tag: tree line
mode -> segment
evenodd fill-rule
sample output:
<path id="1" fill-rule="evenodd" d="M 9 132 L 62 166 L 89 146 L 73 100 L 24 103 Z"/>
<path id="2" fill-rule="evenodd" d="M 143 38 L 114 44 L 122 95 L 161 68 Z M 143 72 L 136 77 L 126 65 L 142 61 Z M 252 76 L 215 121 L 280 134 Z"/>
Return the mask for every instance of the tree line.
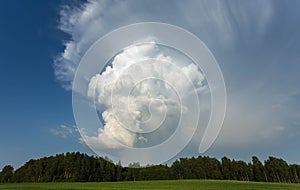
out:
<path id="1" fill-rule="evenodd" d="M 57 154 L 56 156 L 45 157 L 37 160 L 31 160 L 15 171 L 13 167 L 9 165 L 5 166 L 0 173 L 0 183 L 15 182 L 92 182 L 115 181 L 155 180 L 191 179 L 207 179 L 232 180 L 271 182 L 300 183 L 300 165 L 294 164 L 289 164 L 281 158 L 270 157 L 262 163 L 256 156 L 252 156 L 252 162 L 248 163 L 240 160 L 238 161 L 224 157 L 219 161 L 218 159 L 205 156 L 194 157 L 190 158 L 182 158 L 174 162 L 170 166 L 166 165 L 157 165 L 146 167 L 139 167 L 139 163 L 130 164 L 131 167 L 123 167 L 120 162 L 115 164 L 106 159 L 76 152 L 76 153 Z"/>

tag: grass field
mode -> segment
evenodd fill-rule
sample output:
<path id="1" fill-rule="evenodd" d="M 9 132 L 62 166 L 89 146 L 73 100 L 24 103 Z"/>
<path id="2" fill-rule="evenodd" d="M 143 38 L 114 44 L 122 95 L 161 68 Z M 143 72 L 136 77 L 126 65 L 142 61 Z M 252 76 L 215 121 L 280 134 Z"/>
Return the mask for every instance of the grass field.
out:
<path id="1" fill-rule="evenodd" d="M 96 183 L 92 182 L 88 183 L 31 183 L 9 184 L 0 184 L 0 189 L 19 190 L 99 190 L 112 190 L 110 189 L 119 190 L 134 190 L 139 189 L 148 190 L 159 190 L 163 189 L 182 190 L 191 190 L 195 189 L 204 190 L 300 190 L 300 184 L 291 184 L 269 183 L 248 182 L 230 181 L 204 180 L 175 180 L 171 181 L 147 181 L 125 182 L 106 182 Z"/>

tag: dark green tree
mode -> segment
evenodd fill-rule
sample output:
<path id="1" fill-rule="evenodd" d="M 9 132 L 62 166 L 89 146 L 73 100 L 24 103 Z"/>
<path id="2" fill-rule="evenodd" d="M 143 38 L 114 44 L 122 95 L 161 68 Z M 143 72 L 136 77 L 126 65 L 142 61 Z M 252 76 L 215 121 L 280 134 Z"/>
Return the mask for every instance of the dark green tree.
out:
<path id="1" fill-rule="evenodd" d="M 228 180 L 232 180 L 233 178 L 233 173 L 231 165 L 231 160 L 226 157 L 224 157 L 221 159 L 222 163 L 221 167 L 222 175 L 223 179 Z"/>
<path id="2" fill-rule="evenodd" d="M 265 166 L 267 174 L 269 181 L 276 182 L 290 182 L 289 167 L 287 163 L 282 159 L 277 158 L 273 157 L 269 157 L 269 159 L 265 161 Z"/>
<path id="3" fill-rule="evenodd" d="M 5 165 L 0 174 L 0 182 L 5 183 L 11 182 L 14 175 L 14 168 L 10 165 Z"/>
<path id="4" fill-rule="evenodd" d="M 289 166 L 289 172 L 291 177 L 289 178 L 291 178 L 291 182 L 294 183 L 300 183 L 300 166 L 296 164 L 293 164 Z"/>
<path id="5" fill-rule="evenodd" d="M 118 181 L 122 181 L 123 180 L 122 171 L 122 166 L 120 160 L 116 166 L 116 173 L 115 171 L 116 175 L 116 179 L 114 180 Z"/>
<path id="6" fill-rule="evenodd" d="M 255 181 L 261 181 L 259 182 L 267 181 L 265 170 L 264 166 L 263 165 L 259 159 L 257 158 L 259 157 L 253 156 L 252 159 L 252 163 L 253 179 Z"/>

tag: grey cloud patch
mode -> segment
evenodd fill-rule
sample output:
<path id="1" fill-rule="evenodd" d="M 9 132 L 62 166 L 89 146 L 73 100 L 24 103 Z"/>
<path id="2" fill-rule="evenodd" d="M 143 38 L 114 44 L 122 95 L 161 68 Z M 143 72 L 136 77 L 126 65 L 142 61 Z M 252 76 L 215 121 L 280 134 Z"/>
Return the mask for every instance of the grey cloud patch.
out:
<path id="1" fill-rule="evenodd" d="M 73 138 L 78 138 L 80 136 L 78 130 L 76 126 L 69 127 L 65 125 L 61 125 L 55 128 L 51 128 L 50 130 L 50 133 L 55 136 L 56 136 L 66 139 L 70 137 Z"/>

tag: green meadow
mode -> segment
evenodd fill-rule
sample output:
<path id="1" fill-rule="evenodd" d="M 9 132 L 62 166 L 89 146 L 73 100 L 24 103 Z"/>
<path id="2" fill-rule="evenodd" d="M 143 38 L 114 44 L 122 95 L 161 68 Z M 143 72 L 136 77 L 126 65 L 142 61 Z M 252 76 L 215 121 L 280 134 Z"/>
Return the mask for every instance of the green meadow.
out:
<path id="1" fill-rule="evenodd" d="M 109 190 L 113 189 L 118 190 L 136 190 L 140 189 L 147 190 L 160 190 L 164 189 L 177 190 L 227 190 L 300 190 L 300 184 L 273 183 L 253 182 L 230 181 L 210 180 L 165 180 L 163 181 L 142 181 L 120 182 L 101 182 L 71 183 L 20 183 L 4 184 L 0 184 L 0 189 L 17 190 Z"/>

